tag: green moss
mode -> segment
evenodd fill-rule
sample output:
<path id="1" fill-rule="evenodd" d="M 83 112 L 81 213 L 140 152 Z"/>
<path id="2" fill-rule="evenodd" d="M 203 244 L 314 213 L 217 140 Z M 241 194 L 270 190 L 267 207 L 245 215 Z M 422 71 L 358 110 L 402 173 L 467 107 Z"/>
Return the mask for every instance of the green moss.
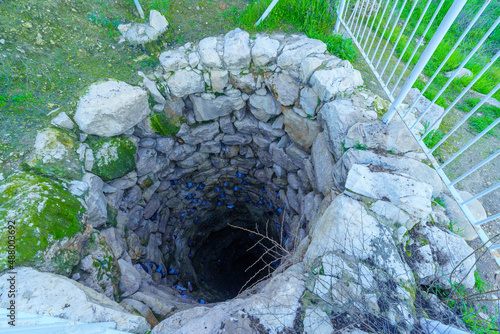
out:
<path id="1" fill-rule="evenodd" d="M 94 137 L 88 141 L 94 153 L 95 161 L 92 170 L 92 172 L 100 177 L 105 181 L 107 181 L 122 177 L 128 173 L 134 170 L 136 166 L 135 159 L 136 148 L 135 144 L 128 139 L 123 137 L 105 138 Z"/>
<path id="2" fill-rule="evenodd" d="M 16 265 L 29 264 L 40 260 L 41 253 L 56 241 L 65 237 L 70 237 L 82 230 L 83 225 L 80 219 L 83 213 L 83 208 L 80 202 L 75 198 L 59 184 L 47 178 L 29 173 L 20 173 L 12 175 L 0 184 L 0 271 L 6 268 L 6 252 L 8 231 L 7 226 L 9 221 L 15 221 L 16 230 Z"/>
<path id="3" fill-rule="evenodd" d="M 47 128 L 37 134 L 37 146 L 35 146 L 35 154 L 33 158 L 22 166 L 23 170 L 28 171 L 32 171 L 40 175 L 71 179 L 80 179 L 82 176 L 82 165 L 76 152 L 78 147 L 78 143 L 74 134 L 67 131 L 55 128 Z"/>
<path id="4" fill-rule="evenodd" d="M 167 118 L 163 112 L 153 112 L 148 116 L 152 128 L 154 132 L 160 135 L 164 136 L 168 136 L 175 135 L 179 131 L 180 127 Z"/>

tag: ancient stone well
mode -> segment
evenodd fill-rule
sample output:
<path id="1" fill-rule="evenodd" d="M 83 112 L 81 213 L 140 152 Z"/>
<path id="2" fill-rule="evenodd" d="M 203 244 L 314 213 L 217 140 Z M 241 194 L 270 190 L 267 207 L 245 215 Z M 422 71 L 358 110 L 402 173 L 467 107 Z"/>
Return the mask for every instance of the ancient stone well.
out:
<path id="1" fill-rule="evenodd" d="M 199 46 L 202 64 L 217 68 L 201 72 L 186 67 L 201 66 L 195 62 L 187 63 L 194 57 L 190 46 L 163 53 L 160 58 L 164 72 L 161 76 L 169 93 L 167 100 L 157 95 L 159 105 L 154 108 L 186 120 L 174 136 L 162 136 L 155 133 L 156 120 L 150 117 L 135 129 L 133 135 L 138 138 L 137 184 L 125 191 L 117 208 L 125 209 L 130 220 L 129 229 L 149 244 L 159 245 L 161 251 L 148 252 L 148 258 L 165 268 L 165 263 L 180 271 L 181 280 L 191 282 L 200 288 L 199 294 L 210 301 L 219 301 L 234 297 L 243 287 L 247 287 L 265 277 L 280 264 L 280 258 L 306 236 L 309 222 L 317 210 L 324 196 L 329 194 L 333 185 L 333 177 L 324 178 L 333 169 L 333 160 L 327 148 L 327 141 L 316 114 L 320 103 L 363 83 L 360 76 L 348 63 L 325 53 L 325 46 L 322 42 L 298 37 L 283 40 L 285 47 L 276 39 L 260 36 L 255 42 L 252 68 L 250 52 L 210 54 L 209 44 L 216 48 L 217 38 L 203 40 Z M 236 32 L 225 40 L 225 44 L 248 42 L 246 32 Z M 277 62 L 294 67 L 296 77 L 279 69 L 275 63 L 278 51 L 285 48 Z M 312 80 L 322 99 L 308 83 L 311 71 L 324 63 L 324 69 L 313 76 Z M 318 55 L 304 62 L 315 64 L 298 68 L 302 59 L 312 53 Z M 328 72 L 330 86 L 326 87 L 319 74 Z M 258 243 L 261 237 L 254 232 L 270 237 Z M 120 188 L 121 180 L 110 185 Z M 283 249 L 275 246 L 271 240 L 278 242 Z M 376 113 L 368 115 L 375 119 Z"/>
<path id="2" fill-rule="evenodd" d="M 56 306 L 51 300 L 63 300 L 49 287 L 23 304 L 32 311 L 58 310 L 69 318 L 119 322 L 119 329 L 142 332 L 162 321 L 152 332 L 216 332 L 221 328 L 258 328 L 275 333 L 294 328 L 311 334 L 319 321 L 327 333 L 338 329 L 325 314 L 349 314 L 339 325 L 363 323 L 360 319 L 374 319 L 403 334 L 418 326 L 414 304 L 418 285 L 449 284 L 443 273 L 450 274 L 457 264 L 453 279 L 469 287 L 474 285 L 474 257 L 460 262 L 471 250 L 461 238 L 438 226 L 450 223 L 442 207 L 430 205 L 433 197 L 445 196 L 438 174 L 426 164 L 417 144 L 397 116 L 388 126 L 379 120 L 389 103 L 361 87 L 364 81 L 350 63 L 329 54 L 323 42 L 298 35 L 251 36 L 237 28 L 222 37 L 213 37 L 160 54 L 160 67 L 152 74 L 144 75 L 143 88 L 111 80 L 91 85 L 71 117 L 62 112 L 51 121 L 54 126 L 38 133 L 33 158 L 24 166 L 31 171 L 10 176 L 0 186 L 0 197 L 11 206 L 0 209 L 0 221 L 18 215 L 19 240 L 40 240 L 18 249 L 30 250 L 19 254 L 24 263 L 47 272 L 65 275 L 119 302 L 101 301 L 92 319 L 85 318 L 75 306 Z M 56 278 L 41 273 L 31 273 L 40 282 L 22 281 L 20 286 L 42 286 Z M 268 277 L 272 277 L 248 293 L 232 300 L 240 291 Z M 227 301 L 206 309 L 198 303 Z M 78 286 L 93 301 L 100 298 Z M 68 292 L 73 280 L 63 280 Z M 403 254 L 416 254 L 409 263 Z M 47 220 L 52 222 L 47 230 L 42 227 Z M 125 309 L 148 319 L 129 315 Z"/>

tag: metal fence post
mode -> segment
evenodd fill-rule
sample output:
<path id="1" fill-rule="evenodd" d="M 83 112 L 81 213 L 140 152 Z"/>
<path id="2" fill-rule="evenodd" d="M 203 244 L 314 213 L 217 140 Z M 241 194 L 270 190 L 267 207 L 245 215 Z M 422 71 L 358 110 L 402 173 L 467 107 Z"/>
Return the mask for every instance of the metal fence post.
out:
<path id="1" fill-rule="evenodd" d="M 339 33 L 340 23 L 341 18 L 342 20 L 342 14 L 344 9 L 345 3 L 346 0 L 340 0 L 339 6 L 337 12 L 337 18 L 334 30 L 335 33 Z"/>
<path id="2" fill-rule="evenodd" d="M 392 104 L 388 112 L 384 115 L 382 119 L 384 123 L 389 123 L 401 103 L 408 93 L 426 65 L 436 49 L 453 23 L 465 4 L 467 0 L 455 0 L 446 14 L 431 40 L 413 69 L 398 95 Z"/>
<path id="3" fill-rule="evenodd" d="M 255 26 L 258 26 L 261 22 L 262 21 L 267 17 L 274 7 L 275 7 L 279 0 L 273 0 L 269 6 L 268 7 L 263 14 L 255 24 Z"/>

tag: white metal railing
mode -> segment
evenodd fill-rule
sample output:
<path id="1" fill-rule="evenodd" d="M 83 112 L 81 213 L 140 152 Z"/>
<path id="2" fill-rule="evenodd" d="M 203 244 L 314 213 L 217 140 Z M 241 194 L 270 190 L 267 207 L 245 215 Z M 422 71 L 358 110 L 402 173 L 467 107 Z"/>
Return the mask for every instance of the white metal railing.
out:
<path id="1" fill-rule="evenodd" d="M 383 122 L 388 123 L 400 109 L 402 103 L 441 43 L 450 28 L 468 0 L 454 0 L 440 23 L 436 23 L 436 19 L 443 9 L 443 5 L 452 0 L 440 0 L 435 8 L 430 19 L 425 19 L 432 4 L 436 5 L 438 0 L 339 0 L 337 8 L 338 17 L 335 28 L 336 33 L 342 28 L 350 36 L 391 102 L 391 107 L 383 117 Z M 458 177 L 451 180 L 449 174 L 443 170 L 480 140 L 492 129 L 500 123 L 500 118 L 496 119 L 485 129 L 467 142 L 460 143 L 461 148 L 441 164 L 433 155 L 472 116 L 500 89 L 500 82 L 447 132 L 439 142 L 431 148 L 427 147 L 424 140 L 440 123 L 445 117 L 456 112 L 454 108 L 478 80 L 483 77 L 500 56 L 500 50 L 493 56 L 440 115 L 420 133 L 415 128 L 424 118 L 432 107 L 449 87 L 458 74 L 478 52 L 500 23 L 500 17 L 493 23 L 463 60 L 439 91 L 425 110 L 421 111 L 416 120 L 410 121 L 410 114 L 451 57 L 467 36 L 472 28 L 491 4 L 492 0 L 485 0 L 437 69 L 428 80 L 421 92 L 401 117 L 438 173 L 481 239 L 490 250 L 496 262 L 500 265 L 500 244 L 494 244 L 482 228 L 485 224 L 500 218 L 500 212 L 488 213 L 487 218 L 478 221 L 466 205 L 473 200 L 479 199 L 500 189 L 500 182 L 478 191 L 471 198 L 464 200 L 456 189 L 456 185 L 499 157 L 500 150 L 497 150 Z M 410 67 L 418 52 L 424 44 L 424 39 L 429 30 L 437 26 L 433 36 L 410 71 Z M 412 48 L 414 49 L 403 67 L 403 57 Z M 416 30 L 425 27 L 419 38 L 415 41 Z M 414 17 L 417 4 L 421 6 L 418 17 Z M 411 18 L 416 22 L 412 28 L 410 24 Z M 395 34 L 396 27 L 400 27 L 399 33 Z M 497 180 L 500 173 L 500 169 L 496 174 Z M 398 56 L 396 62 L 393 56 Z M 398 53 L 398 46 L 402 47 Z M 495 171 L 492 172 L 495 180 Z M 409 37 L 404 36 L 405 31 Z"/>

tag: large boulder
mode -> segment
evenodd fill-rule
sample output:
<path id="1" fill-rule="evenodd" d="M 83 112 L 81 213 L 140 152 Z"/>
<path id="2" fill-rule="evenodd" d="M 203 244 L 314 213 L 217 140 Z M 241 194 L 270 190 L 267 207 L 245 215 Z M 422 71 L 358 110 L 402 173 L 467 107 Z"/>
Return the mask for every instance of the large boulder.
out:
<path id="1" fill-rule="evenodd" d="M 271 62 L 275 60 L 278 54 L 278 50 L 280 45 L 280 41 L 264 36 L 257 36 L 257 37 L 251 51 L 252 57 L 254 63 L 257 67 L 266 65 Z"/>
<path id="2" fill-rule="evenodd" d="M 26 167 L 38 174 L 49 176 L 71 179 L 79 179 L 82 174 L 82 162 L 80 161 L 77 153 L 78 143 L 74 134 L 65 131 L 60 129 L 52 128 L 48 128 L 39 132 L 36 137 L 34 146 L 35 150 L 33 158 L 26 163 Z"/>
<path id="3" fill-rule="evenodd" d="M 147 92 L 141 88 L 132 86 L 124 82 L 112 80 L 91 85 L 86 95 L 81 98 L 78 104 L 74 119 L 82 131 L 87 133 L 105 137 L 115 136 L 123 133 L 135 126 L 145 118 L 150 112 Z"/>
<path id="4" fill-rule="evenodd" d="M 219 55 L 217 51 L 217 44 L 218 42 L 216 37 L 207 37 L 209 38 L 202 39 L 199 43 L 199 54 L 202 62 L 204 66 L 211 68 L 222 68 L 222 62 Z"/>
<path id="5" fill-rule="evenodd" d="M 312 74 L 310 81 L 310 85 L 322 101 L 328 101 L 335 97 L 339 93 L 341 93 L 353 88 L 363 85 L 363 80 L 359 71 L 350 68 L 338 67 L 338 68 L 318 70 Z"/>
<path id="6" fill-rule="evenodd" d="M 79 201 L 75 198 L 59 184 L 44 177 L 28 173 L 13 174 L 0 183 L 0 224 L 2 228 L 0 234 L 0 271 L 7 269 L 8 265 L 8 241 L 10 233 L 8 226 L 12 225 L 16 233 L 16 265 L 34 264 L 45 265 L 46 270 L 66 273 L 66 265 L 73 262 L 66 258 L 68 252 L 57 253 L 53 259 L 47 259 L 44 255 L 45 250 L 63 238 L 69 238 L 83 230 L 83 225 L 80 219 L 84 211 Z"/>
<path id="7" fill-rule="evenodd" d="M 412 255 L 410 264 L 418 278 L 417 283 L 425 285 L 438 285 L 446 289 L 451 289 L 451 283 L 456 284 L 460 284 L 468 288 L 473 288 L 475 283 L 474 273 L 476 269 L 476 260 L 473 249 L 468 245 L 463 238 L 448 231 L 444 231 L 436 226 L 426 226 L 415 231 L 411 234 L 412 240 L 409 250 Z"/>
<path id="8" fill-rule="evenodd" d="M 281 53 L 278 57 L 277 63 L 279 67 L 283 68 L 290 67 L 298 68 L 304 59 L 309 55 L 317 53 L 321 54 L 326 52 L 327 48 L 326 44 L 319 40 L 307 38 L 306 36 L 302 36 L 302 37 L 291 43 L 285 45 Z"/>
<path id="9" fill-rule="evenodd" d="M 266 122 L 272 117 L 280 115 L 282 111 L 281 109 L 281 105 L 271 93 L 268 93 L 265 95 L 252 94 L 249 99 L 250 110 L 253 115 L 262 122 Z"/>
<path id="10" fill-rule="evenodd" d="M 334 100 L 334 101 L 324 104 L 319 111 L 318 118 L 322 126 L 328 134 L 327 139 L 328 148 L 337 161 L 342 156 L 344 148 L 342 145 L 343 141 L 345 144 L 345 137 L 350 127 L 354 125 L 356 122 L 360 122 L 374 120 L 377 118 L 376 112 L 358 107 L 353 105 L 352 101 L 342 100 Z"/>
<path id="11" fill-rule="evenodd" d="M 389 201 L 395 205 L 418 218 L 424 219 L 430 214 L 432 210 L 431 206 L 432 186 L 426 183 L 422 182 L 403 176 L 394 174 L 389 170 L 385 170 L 379 166 L 368 165 L 370 166 L 354 164 L 350 170 L 345 185 L 346 189 L 360 195 L 379 200 Z"/>
<path id="12" fill-rule="evenodd" d="M 231 333 L 246 333 L 254 332 L 249 319 L 255 319 L 264 332 L 273 334 L 285 332 L 293 329 L 297 310 L 301 307 L 300 299 L 305 289 L 303 278 L 304 272 L 302 265 L 296 264 L 280 274 L 272 278 L 259 292 L 244 299 L 238 298 L 218 304 L 211 308 L 204 306 L 200 306 L 176 313 L 164 320 L 152 330 L 152 334 L 156 334 L 168 332 L 173 334 L 190 333 L 203 333 L 212 334 L 219 333 L 221 326 Z"/>
<path id="13" fill-rule="evenodd" d="M 92 149 L 95 160 L 93 165 L 92 172 L 100 177 L 105 181 L 108 181 L 119 178 L 134 170 L 136 165 L 135 161 L 136 145 L 128 139 L 123 137 L 108 138 L 102 138 L 96 139 L 89 142 Z"/>
<path id="14" fill-rule="evenodd" d="M 388 154 L 387 155 L 377 154 L 369 150 L 349 149 L 334 166 L 333 171 L 334 185 L 342 192 L 345 188 L 345 182 L 350 169 L 355 164 L 380 166 L 383 169 L 392 171 L 391 173 L 411 178 L 417 181 L 426 183 L 432 186 L 432 190 L 433 197 L 438 197 L 444 189 L 444 185 L 436 170 L 417 160 Z"/>
<path id="15" fill-rule="evenodd" d="M 371 260 L 377 267 L 382 269 L 394 279 L 400 282 L 413 282 L 413 276 L 410 269 L 400 256 L 397 248 L 394 243 L 390 229 L 368 214 L 365 207 L 359 202 L 343 194 L 335 198 L 315 224 L 310 229 L 311 242 L 304 257 L 304 265 L 315 268 L 321 263 L 322 257 L 329 253 L 342 252 L 347 256 L 351 256 L 363 260 Z"/>
<path id="16" fill-rule="evenodd" d="M 39 272 L 31 268 L 17 268 L 16 290 L 18 291 L 16 305 L 18 311 L 42 315 L 56 315 L 64 319 L 89 323 L 100 322 L 116 322 L 117 330 L 136 333 L 146 333 L 150 328 L 145 318 L 128 313 L 122 306 L 99 293 L 75 281 L 59 275 Z M 7 297 L 10 286 L 8 280 L 8 273 L 0 277 L 0 294 Z M 1 308 L 6 308 L 9 300 L 4 297 L 0 303 Z"/>
<path id="17" fill-rule="evenodd" d="M 299 95 L 299 86 L 297 82 L 290 76 L 283 73 L 276 73 L 269 79 L 268 83 L 269 89 L 273 92 L 277 99 L 282 105 L 286 106 L 290 106 L 294 104 L 297 100 Z"/>
<path id="18" fill-rule="evenodd" d="M 318 122 L 308 118 L 304 118 L 300 116 L 292 109 L 288 108 L 284 108 L 283 111 L 284 117 L 284 121 L 285 129 L 291 140 L 297 145 L 301 148 L 305 150 L 309 150 L 317 136 L 320 132 L 321 128 Z"/>
<path id="19" fill-rule="evenodd" d="M 316 181 L 315 188 L 325 196 L 329 194 L 333 187 L 333 178 L 332 174 L 334 163 L 331 153 L 328 151 L 325 137 L 327 133 L 323 132 L 316 137 L 312 146 L 311 155 L 312 163 L 314 167 L 314 180 Z"/>
<path id="20" fill-rule="evenodd" d="M 167 81 L 168 88 L 169 88 L 172 95 L 176 97 L 182 98 L 195 93 L 200 93 L 205 91 L 205 83 L 201 74 L 192 70 L 182 69 L 175 72 Z"/>
<path id="21" fill-rule="evenodd" d="M 210 94 L 202 94 L 201 97 L 195 95 L 191 95 L 190 98 L 193 104 L 194 111 L 196 120 L 200 122 L 204 121 L 217 119 L 217 118 L 229 115 L 233 110 L 237 110 L 241 108 L 245 105 L 244 101 L 239 97 L 230 97 L 225 95 L 223 96 L 216 97 Z"/>
<path id="22" fill-rule="evenodd" d="M 224 52 L 223 56 L 224 62 L 227 68 L 231 70 L 246 68 L 250 67 L 251 58 L 250 54 L 249 37 L 248 33 L 238 28 L 229 32 L 225 35 L 224 40 Z"/>

